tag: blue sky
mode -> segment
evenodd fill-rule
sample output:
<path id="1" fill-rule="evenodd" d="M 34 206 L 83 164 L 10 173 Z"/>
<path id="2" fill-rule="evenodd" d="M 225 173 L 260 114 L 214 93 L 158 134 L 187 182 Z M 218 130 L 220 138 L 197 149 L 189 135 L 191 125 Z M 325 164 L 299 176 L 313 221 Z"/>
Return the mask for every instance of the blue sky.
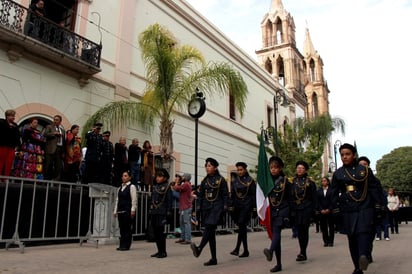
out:
<path id="1" fill-rule="evenodd" d="M 356 141 L 360 155 L 367 155 L 371 160 L 373 170 L 377 160 L 397 147 L 412 145 L 411 93 L 412 65 L 412 0 L 282 0 L 283 6 L 294 18 L 296 29 L 296 39 L 298 48 L 302 53 L 305 30 L 308 26 L 314 46 L 324 61 L 324 74 L 330 90 L 330 111 L 332 116 L 344 119 L 346 124 L 346 135 L 338 134 L 333 136 L 333 143 L 337 140 L 352 143 Z M 255 50 L 261 49 L 261 34 L 260 23 L 265 13 L 269 12 L 271 0 L 186 0 L 190 4 L 256 61 Z M 338 166 L 342 165 L 338 155 Z"/>

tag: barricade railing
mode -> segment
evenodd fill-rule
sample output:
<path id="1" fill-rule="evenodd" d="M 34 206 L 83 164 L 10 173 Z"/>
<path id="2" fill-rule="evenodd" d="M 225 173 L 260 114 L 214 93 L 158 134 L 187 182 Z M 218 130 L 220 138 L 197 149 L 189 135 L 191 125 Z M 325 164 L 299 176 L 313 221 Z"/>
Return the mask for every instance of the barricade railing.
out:
<path id="1" fill-rule="evenodd" d="M 94 244 L 97 248 L 99 243 L 112 242 L 117 242 L 119 235 L 118 223 L 113 214 L 118 188 L 102 184 L 84 184 L 0 176 L 0 247 L 8 248 L 13 245 L 17 245 L 23 254 L 25 243 L 42 241 L 46 243 L 52 242 L 79 241 L 80 245 L 86 242 Z M 137 191 L 137 211 L 133 229 L 133 237 L 141 239 L 147 239 L 147 228 L 149 224 L 148 212 L 150 200 L 150 192 Z M 222 224 L 216 229 L 220 233 L 233 233 L 236 227 L 229 213 L 225 213 Z M 179 217 L 176 210 L 170 224 L 166 226 L 165 232 L 177 237 L 179 233 L 176 229 L 179 225 L 177 224 Z M 192 233 L 202 233 L 201 215 L 198 209 L 197 202 L 196 200 L 193 207 L 199 225 L 192 225 Z M 252 218 L 248 229 L 252 231 L 262 229 L 257 218 Z"/>

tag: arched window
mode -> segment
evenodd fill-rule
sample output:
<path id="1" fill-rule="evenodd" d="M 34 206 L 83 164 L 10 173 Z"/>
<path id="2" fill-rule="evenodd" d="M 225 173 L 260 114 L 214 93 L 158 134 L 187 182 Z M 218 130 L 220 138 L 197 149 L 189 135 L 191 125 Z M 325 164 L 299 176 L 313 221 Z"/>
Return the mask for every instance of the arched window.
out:
<path id="1" fill-rule="evenodd" d="M 273 72 L 272 61 L 268 58 L 267 59 L 265 63 L 265 68 L 271 75 Z"/>
<path id="2" fill-rule="evenodd" d="M 279 56 L 276 61 L 276 65 L 279 79 L 279 83 L 281 83 L 284 87 L 286 84 L 285 76 L 284 63 L 283 58 L 280 56 Z"/>
<path id="3" fill-rule="evenodd" d="M 276 20 L 276 45 L 278 45 L 282 44 L 283 40 L 283 33 L 282 24 L 282 20 L 278 17 Z"/>
<path id="4" fill-rule="evenodd" d="M 314 92 L 312 96 L 312 118 L 315 118 L 319 116 L 319 112 L 318 99 L 317 94 Z"/>
<path id="5" fill-rule="evenodd" d="M 311 59 L 309 64 L 310 66 L 310 80 L 311 82 L 315 82 L 317 79 L 316 72 L 316 68 L 315 63 L 313 59 Z"/>

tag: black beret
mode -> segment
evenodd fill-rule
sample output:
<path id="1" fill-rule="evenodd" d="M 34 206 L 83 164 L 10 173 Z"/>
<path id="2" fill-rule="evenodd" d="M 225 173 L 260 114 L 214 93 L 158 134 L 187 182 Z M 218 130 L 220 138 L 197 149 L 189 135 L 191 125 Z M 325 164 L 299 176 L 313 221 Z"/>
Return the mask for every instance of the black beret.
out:
<path id="1" fill-rule="evenodd" d="M 99 128 L 103 127 L 103 124 L 99 122 L 98 122 L 94 124 L 94 127 L 101 127 Z"/>
<path id="2" fill-rule="evenodd" d="M 235 165 L 236 167 L 240 166 L 244 168 L 245 170 L 247 168 L 247 164 L 244 162 L 237 162 Z"/>
<path id="3" fill-rule="evenodd" d="M 168 179 L 170 178 L 170 176 L 167 170 L 163 168 L 159 168 L 157 169 L 156 170 L 156 176 L 164 177 Z"/>
<path id="4" fill-rule="evenodd" d="M 339 153 L 342 149 L 347 149 L 351 150 L 355 155 L 357 153 L 357 149 L 352 145 L 348 143 L 345 143 L 341 145 L 339 149 Z"/>
<path id="5" fill-rule="evenodd" d="M 105 135 L 110 136 L 111 134 L 111 132 L 110 131 L 106 131 L 102 133 L 103 137 Z"/>
<path id="6" fill-rule="evenodd" d="M 210 157 L 205 160 L 205 164 L 207 164 L 209 162 L 212 166 L 217 167 L 219 166 L 219 163 L 213 158 Z"/>
<path id="7" fill-rule="evenodd" d="M 302 160 L 298 161 L 297 161 L 295 166 L 296 168 L 299 164 L 300 165 L 304 166 L 306 170 L 309 170 L 309 166 L 308 163 Z"/>
<path id="8" fill-rule="evenodd" d="M 271 158 L 270 156 L 269 163 L 269 164 L 273 162 L 277 163 L 280 167 L 284 167 L 284 163 L 280 157 L 276 156 L 272 156 Z"/>
<path id="9" fill-rule="evenodd" d="M 370 164 L 370 160 L 365 156 L 361 156 L 360 158 L 359 156 L 358 162 L 362 161 L 366 161 L 368 164 L 369 166 Z"/>

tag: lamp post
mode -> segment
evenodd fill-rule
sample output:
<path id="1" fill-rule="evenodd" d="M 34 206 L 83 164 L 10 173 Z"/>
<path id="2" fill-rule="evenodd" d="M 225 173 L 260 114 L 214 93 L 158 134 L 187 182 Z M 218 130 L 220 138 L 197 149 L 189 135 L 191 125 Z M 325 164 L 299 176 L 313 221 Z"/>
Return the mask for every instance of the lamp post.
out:
<path id="1" fill-rule="evenodd" d="M 273 98 L 274 112 L 274 141 L 275 155 L 278 156 L 279 147 L 278 140 L 278 125 L 277 118 L 278 108 L 278 104 L 281 100 L 282 101 L 281 106 L 286 107 L 289 105 L 289 102 L 284 92 L 280 92 L 282 91 L 279 88 L 278 91 L 277 89 Z"/>
<path id="2" fill-rule="evenodd" d="M 336 140 L 334 144 L 334 152 L 335 164 L 335 168 L 337 168 L 337 152 L 339 148 L 342 144 L 340 140 Z"/>
<path id="3" fill-rule="evenodd" d="M 206 110 L 205 97 L 204 98 L 202 91 L 201 93 L 197 87 L 196 89 L 196 93 L 192 95 L 192 97 L 188 105 L 188 112 L 191 117 L 195 119 L 195 153 L 194 170 L 195 184 L 195 188 L 197 188 L 198 182 L 198 121 L 201 116 L 203 116 Z"/>

